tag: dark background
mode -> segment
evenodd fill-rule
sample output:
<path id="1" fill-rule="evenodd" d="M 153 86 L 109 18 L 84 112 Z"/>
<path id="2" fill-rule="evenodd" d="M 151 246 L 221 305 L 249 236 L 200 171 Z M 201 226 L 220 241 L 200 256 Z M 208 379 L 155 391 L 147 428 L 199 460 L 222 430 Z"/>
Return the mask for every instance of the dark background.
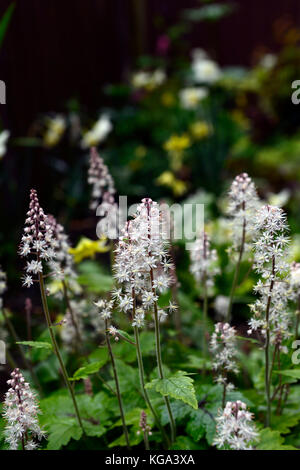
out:
<path id="1" fill-rule="evenodd" d="M 101 85 L 124 79 L 140 54 L 155 52 L 157 38 L 165 29 L 178 21 L 183 9 L 200 6 L 198 0 L 29 0 L 16 0 L 16 7 L 0 55 L 0 63 L 1 79 L 7 83 L 7 106 L 1 106 L 3 125 L 11 130 L 13 135 L 26 135 L 31 124 L 39 112 L 59 111 L 64 109 L 67 101 L 75 96 L 80 102 L 90 112 L 98 108 Z M 201 47 L 213 53 L 215 59 L 222 65 L 250 65 L 255 57 L 255 53 L 261 49 L 277 52 L 276 31 L 284 21 L 291 21 L 295 24 L 300 22 L 300 0 L 234 0 L 236 11 L 228 17 L 215 24 L 197 23 L 187 38 L 191 47 Z M 0 16 L 11 2 L 7 0 L 0 0 Z"/>

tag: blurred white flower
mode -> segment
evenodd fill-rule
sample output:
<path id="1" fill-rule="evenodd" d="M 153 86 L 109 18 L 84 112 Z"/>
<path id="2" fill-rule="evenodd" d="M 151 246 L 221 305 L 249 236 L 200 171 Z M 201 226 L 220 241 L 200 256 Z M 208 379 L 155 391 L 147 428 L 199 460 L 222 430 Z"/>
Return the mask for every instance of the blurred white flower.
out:
<path id="1" fill-rule="evenodd" d="M 182 89 L 179 93 L 179 97 L 180 101 L 182 107 L 186 109 L 195 109 L 202 99 L 206 98 L 208 95 L 208 90 L 204 87 L 189 87 L 191 88 L 186 88 Z"/>
<path id="2" fill-rule="evenodd" d="M 227 313 L 229 305 L 229 297 L 221 295 L 218 295 L 215 300 L 214 304 L 214 308 L 216 312 L 216 313 L 223 317 L 225 317 Z"/>
<path id="3" fill-rule="evenodd" d="M 83 136 L 81 143 L 82 148 L 87 148 L 95 146 L 104 141 L 113 128 L 112 123 L 110 119 L 107 115 L 102 115 L 90 130 L 86 132 Z"/>
<path id="4" fill-rule="evenodd" d="M 133 87 L 138 89 L 143 88 L 150 90 L 152 90 L 156 88 L 164 83 L 166 79 L 166 74 L 164 70 L 160 69 L 156 69 L 156 70 L 152 72 L 144 71 L 140 71 L 134 74 L 131 81 Z"/>
<path id="5" fill-rule="evenodd" d="M 212 84 L 219 80 L 221 76 L 221 72 L 220 68 L 217 63 L 210 59 L 206 58 L 201 55 L 196 55 L 193 59 L 192 66 L 193 78 L 196 83 L 205 83 Z"/>
<path id="6" fill-rule="evenodd" d="M 268 196 L 268 204 L 274 206 L 281 207 L 285 206 L 288 202 L 290 198 L 291 194 L 291 192 L 289 189 L 285 189 L 278 193 L 279 194 L 269 193 Z"/>
<path id="7" fill-rule="evenodd" d="M 276 55 L 269 53 L 267 54 L 265 54 L 261 59 L 259 63 L 260 66 L 267 69 L 271 69 L 275 66 L 277 62 L 277 58 Z"/>
<path id="8" fill-rule="evenodd" d="M 2 159 L 5 154 L 7 150 L 7 142 L 10 136 L 10 132 L 7 130 L 3 130 L 0 134 L 0 159 Z"/>

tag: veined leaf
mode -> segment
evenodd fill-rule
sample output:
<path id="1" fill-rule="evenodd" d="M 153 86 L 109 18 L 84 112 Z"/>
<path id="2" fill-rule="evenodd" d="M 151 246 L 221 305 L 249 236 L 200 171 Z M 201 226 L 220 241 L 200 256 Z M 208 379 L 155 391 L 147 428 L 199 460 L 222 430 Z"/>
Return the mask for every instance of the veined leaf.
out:
<path id="1" fill-rule="evenodd" d="M 155 379 L 146 385 L 146 388 L 153 389 L 164 396 L 169 396 L 175 399 L 180 400 L 189 405 L 195 409 L 199 408 L 198 407 L 195 392 L 193 384 L 193 379 L 187 375 L 187 372 L 183 371 L 177 371 L 175 374 L 163 379 Z"/>
<path id="2" fill-rule="evenodd" d="M 265 428 L 260 432 L 259 443 L 256 447 L 256 449 L 261 450 L 298 450 L 298 449 L 290 445 L 284 445 L 284 438 L 281 436 L 279 431 L 274 431 L 269 428 Z"/>

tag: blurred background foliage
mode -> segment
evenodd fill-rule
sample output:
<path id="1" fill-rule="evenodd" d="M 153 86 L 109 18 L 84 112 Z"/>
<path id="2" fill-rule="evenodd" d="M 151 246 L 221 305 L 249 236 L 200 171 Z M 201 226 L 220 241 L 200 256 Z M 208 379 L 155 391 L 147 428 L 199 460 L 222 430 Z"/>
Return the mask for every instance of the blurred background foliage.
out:
<path id="1" fill-rule="evenodd" d="M 247 49 L 244 63 L 231 63 L 238 52 L 228 49 L 233 39 L 229 32 L 230 25 L 244 23 L 247 10 L 246 2 L 218 2 L 208 1 L 168 2 L 161 11 L 155 2 L 139 1 L 108 4 L 100 1 L 92 4 L 110 20 L 127 22 L 132 28 L 128 35 L 121 31 L 109 41 L 111 59 L 119 72 L 112 74 L 112 68 L 103 71 L 101 80 L 90 74 L 94 69 L 84 70 L 84 88 L 97 90 L 97 94 L 82 101 L 82 92 L 73 92 L 72 80 L 69 92 L 45 109 L 43 83 L 37 84 L 32 76 L 36 101 L 27 112 L 19 105 L 21 118 L 12 118 L 15 103 L 12 88 L 18 93 L 16 82 L 7 81 L 7 105 L 2 107 L 2 129 L 10 132 L 8 143 L 4 142 L 0 164 L 1 210 L 3 221 L 0 233 L 0 259 L 9 276 L 13 304 L 15 289 L 19 289 L 19 262 L 16 252 L 21 233 L 29 188 L 36 187 L 46 211 L 55 214 L 66 227 L 74 244 L 83 235 L 95 239 L 96 216 L 88 211 L 89 191 L 87 183 L 88 150 L 91 145 L 97 145 L 114 178 L 118 194 L 129 196 L 129 203 L 136 202 L 146 195 L 158 200 L 182 202 L 196 193 L 199 201 L 207 203 L 207 220 L 222 215 L 222 199 L 230 181 L 238 172 L 246 171 L 256 180 L 262 197 L 267 199 L 280 192 L 279 201 L 289 212 L 289 219 L 293 231 L 299 231 L 299 174 L 300 147 L 299 108 L 291 102 L 291 82 L 300 77 L 300 31 L 292 17 L 299 7 L 292 2 L 283 9 L 282 2 L 275 2 L 269 21 L 269 32 L 251 43 L 251 54 L 243 36 L 234 39 L 237 49 Z M 7 59 L 19 34 L 22 5 L 7 3 L 0 28 L 1 50 L 0 60 L 4 65 L 3 76 L 9 78 L 13 69 Z M 91 51 L 86 51 L 88 58 L 97 49 L 104 54 L 106 48 L 103 36 L 100 43 L 90 45 Z M 57 37 L 60 33 L 60 18 L 71 11 L 62 8 L 55 11 L 58 20 Z M 59 88 L 57 82 L 49 92 L 51 99 Z M 77 60 L 82 61 L 85 52 L 83 48 L 77 52 Z M 56 55 L 63 58 L 66 49 L 56 49 Z M 149 24 L 147 15 L 152 4 L 154 11 Z M 80 2 L 74 2 L 74 11 L 80 12 Z M 227 40 L 227 60 L 224 54 L 224 45 Z M 44 48 L 40 61 L 48 53 Z M 44 12 L 55 14 L 45 6 Z M 259 18 L 255 18 L 259 34 Z M 278 11 L 286 13 L 276 18 Z M 79 32 L 80 41 L 87 46 Z M 16 61 L 23 53 L 19 50 Z M 61 75 L 57 68 L 53 73 Z M 124 40 L 124 51 L 120 44 Z M 55 45 L 57 39 L 53 30 Z"/>

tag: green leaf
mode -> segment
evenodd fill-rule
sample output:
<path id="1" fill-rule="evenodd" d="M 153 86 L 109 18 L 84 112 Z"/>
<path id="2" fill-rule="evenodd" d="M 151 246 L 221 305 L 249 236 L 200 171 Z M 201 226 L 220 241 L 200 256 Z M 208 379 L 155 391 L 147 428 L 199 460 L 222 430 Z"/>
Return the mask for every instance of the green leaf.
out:
<path id="1" fill-rule="evenodd" d="M 300 369 L 292 369 L 288 370 L 283 370 L 279 371 L 275 370 L 273 372 L 277 374 L 293 378 L 298 379 L 300 379 Z"/>
<path id="2" fill-rule="evenodd" d="M 131 336 L 125 331 L 118 329 L 117 332 L 126 339 L 132 344 L 135 345 L 135 341 L 133 337 Z"/>
<path id="3" fill-rule="evenodd" d="M 203 450 L 207 448 L 207 446 L 196 443 L 190 438 L 186 436 L 178 436 L 175 441 L 171 448 L 171 450 L 187 450 L 185 449 L 194 450 Z"/>
<path id="4" fill-rule="evenodd" d="M 76 418 L 67 418 L 63 419 L 58 419 L 54 422 L 51 423 L 48 429 L 48 441 L 47 450 L 58 450 L 69 443 L 71 439 L 78 440 L 80 439 L 83 433 L 82 430 L 78 424 Z"/>
<path id="5" fill-rule="evenodd" d="M 105 357 L 102 361 L 94 362 L 91 363 L 79 368 L 74 374 L 75 375 L 68 380 L 70 380 L 74 381 L 88 378 L 88 376 L 97 372 L 107 363 L 107 359 Z"/>
<path id="6" fill-rule="evenodd" d="M 51 343 L 38 341 L 19 341 L 21 342 L 16 342 L 16 344 L 24 345 L 25 346 L 29 346 L 38 349 L 53 349 Z"/>
<path id="7" fill-rule="evenodd" d="M 202 357 L 197 356 L 193 355 L 188 355 L 187 360 L 184 364 L 181 364 L 182 367 L 190 369 L 202 370 L 205 367 L 206 370 L 211 370 L 212 368 L 212 362 Z"/>
<path id="8" fill-rule="evenodd" d="M 298 450 L 298 449 L 290 445 L 283 445 L 284 440 L 285 439 L 281 436 L 279 431 L 274 431 L 269 428 L 265 428 L 260 432 L 259 443 L 256 447 L 256 449 L 261 450 Z"/>
<path id="9" fill-rule="evenodd" d="M 3 41 L 8 27 L 15 7 L 15 3 L 14 2 L 10 4 L 6 10 L 0 21 L 0 48 L 1 46 Z"/>
<path id="10" fill-rule="evenodd" d="M 153 379 L 150 383 L 146 384 L 146 389 L 153 389 L 164 396 L 169 396 L 178 400 L 180 400 L 189 405 L 195 409 L 198 408 L 193 381 L 191 377 L 187 376 L 187 372 L 183 371 L 177 371 L 175 374 L 163 379 Z"/>
<path id="11" fill-rule="evenodd" d="M 287 434 L 289 433 L 291 428 L 296 427 L 300 420 L 300 414 L 294 414 L 292 415 L 276 416 L 272 417 L 272 428 L 273 428 L 277 431 L 278 431 L 282 434 Z"/>

